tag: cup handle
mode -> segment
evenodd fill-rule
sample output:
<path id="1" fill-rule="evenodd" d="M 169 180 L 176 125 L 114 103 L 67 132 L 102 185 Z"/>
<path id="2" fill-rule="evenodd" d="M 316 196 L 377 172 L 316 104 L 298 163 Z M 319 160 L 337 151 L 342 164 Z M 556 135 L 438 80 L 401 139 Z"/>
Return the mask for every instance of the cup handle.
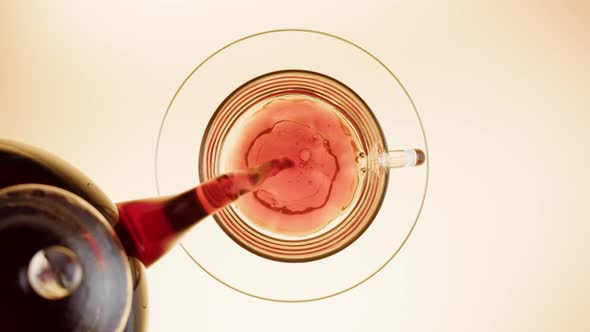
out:
<path id="1" fill-rule="evenodd" d="M 381 164 L 385 167 L 390 168 L 400 168 L 418 166 L 424 163 L 426 157 L 424 152 L 419 149 L 408 149 L 404 150 L 393 150 L 385 152 L 381 155 L 380 160 Z"/>

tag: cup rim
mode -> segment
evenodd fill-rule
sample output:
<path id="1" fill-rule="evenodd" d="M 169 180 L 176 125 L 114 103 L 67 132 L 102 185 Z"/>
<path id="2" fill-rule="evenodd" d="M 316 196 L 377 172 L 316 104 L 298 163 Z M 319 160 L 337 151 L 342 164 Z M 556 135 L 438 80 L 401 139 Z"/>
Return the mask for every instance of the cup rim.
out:
<path id="1" fill-rule="evenodd" d="M 308 92 L 312 99 L 321 98 L 323 102 L 330 103 L 338 114 L 352 124 L 350 129 L 357 132 L 361 151 L 366 156 L 365 160 L 379 159 L 379 151 L 374 151 L 376 145 L 379 150 L 387 151 L 387 144 L 381 127 L 376 117 L 366 102 L 353 90 L 342 82 L 328 75 L 309 70 L 295 69 L 283 69 L 262 74 L 247 81 L 231 92 L 220 104 L 210 118 L 202 137 L 199 158 L 199 175 L 201 183 L 220 175 L 222 148 L 237 119 L 261 103 L 266 103 L 309 85 L 319 86 L 315 92 L 311 86 Z M 213 215 L 220 228 L 235 242 L 243 248 L 264 258 L 286 263 L 309 262 L 325 258 L 341 251 L 353 243 L 369 228 L 379 211 L 386 195 L 389 172 L 384 170 L 380 164 L 368 162 L 364 173 L 358 173 L 358 183 L 349 205 L 328 229 L 324 228 L 302 238 L 294 237 L 287 239 L 257 227 L 253 221 L 242 213 L 233 205 Z M 364 122 L 364 126 L 351 118 L 356 114 Z M 282 82 L 281 89 L 276 88 L 276 81 Z M 211 160 L 206 156 L 215 152 L 215 157 Z M 228 118 L 234 118 L 232 122 L 222 121 Z M 367 197 L 367 191 L 377 196 Z M 220 137 L 214 135 L 218 131 L 222 132 Z M 273 95 L 266 96 L 271 90 Z M 292 81 L 284 81 L 292 77 Z M 348 101 L 350 105 L 342 105 Z M 251 93 L 251 88 L 257 91 Z"/>

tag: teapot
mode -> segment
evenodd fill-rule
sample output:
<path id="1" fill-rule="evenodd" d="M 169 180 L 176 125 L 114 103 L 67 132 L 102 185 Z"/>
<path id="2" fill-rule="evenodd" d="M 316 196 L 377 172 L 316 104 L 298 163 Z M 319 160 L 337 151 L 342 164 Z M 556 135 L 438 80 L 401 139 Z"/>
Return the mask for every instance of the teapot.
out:
<path id="1" fill-rule="evenodd" d="M 273 160 L 250 169 L 223 175 L 178 195 L 159 198 L 143 199 L 115 204 L 84 174 L 58 157 L 40 149 L 22 143 L 0 139 L 0 262 L 2 269 L 0 275 L 0 325 L 2 331 L 83 331 L 110 332 L 117 331 L 134 332 L 145 331 L 148 308 L 146 269 L 175 245 L 180 236 L 199 221 L 257 187 L 267 178 L 292 165 L 289 160 Z"/>

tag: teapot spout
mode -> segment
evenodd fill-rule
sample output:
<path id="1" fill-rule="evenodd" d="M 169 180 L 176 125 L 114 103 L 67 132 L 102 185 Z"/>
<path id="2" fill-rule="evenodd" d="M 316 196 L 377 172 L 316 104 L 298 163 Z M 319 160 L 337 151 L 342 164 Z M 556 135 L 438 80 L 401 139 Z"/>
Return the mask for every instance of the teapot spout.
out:
<path id="1" fill-rule="evenodd" d="M 295 166 L 289 158 L 282 158 L 269 161 L 248 169 L 222 175 L 212 180 L 202 183 L 196 187 L 179 194 L 165 197 L 151 198 L 118 203 L 119 221 L 114 228 L 127 254 L 140 260 L 146 267 L 152 264 L 172 248 L 186 231 L 203 219 L 235 201 L 241 196 L 253 191 L 267 179 L 277 174 L 283 170 Z"/>

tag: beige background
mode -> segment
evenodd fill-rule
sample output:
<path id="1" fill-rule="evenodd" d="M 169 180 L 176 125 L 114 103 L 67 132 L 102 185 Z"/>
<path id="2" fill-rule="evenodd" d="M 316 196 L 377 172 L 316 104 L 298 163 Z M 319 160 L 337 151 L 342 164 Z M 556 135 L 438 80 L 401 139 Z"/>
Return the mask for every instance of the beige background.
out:
<path id="1" fill-rule="evenodd" d="M 38 1 L 0 1 L 0 136 L 26 142 L 51 150 L 85 171 L 115 201 L 154 195 L 153 163 L 156 134 L 163 112 L 181 80 L 205 57 L 224 44 L 247 34 L 274 28 L 293 27 L 317 29 L 344 36 L 373 52 L 398 75 L 414 98 L 424 121 L 430 146 L 431 184 L 423 214 L 411 239 L 391 265 L 366 284 L 342 296 L 320 302 L 303 304 L 277 304 L 251 299 L 223 287 L 193 266 L 178 248 L 149 271 L 151 303 L 150 331 L 586 331 L 590 329 L 590 230 L 588 214 L 588 143 L 590 139 L 590 4 L 586 1 L 525 2 L 499 1 L 360 1 L 354 3 L 302 1 L 288 5 L 275 1 L 242 1 L 234 5 L 221 1 L 116 1 L 91 4 Z"/>

